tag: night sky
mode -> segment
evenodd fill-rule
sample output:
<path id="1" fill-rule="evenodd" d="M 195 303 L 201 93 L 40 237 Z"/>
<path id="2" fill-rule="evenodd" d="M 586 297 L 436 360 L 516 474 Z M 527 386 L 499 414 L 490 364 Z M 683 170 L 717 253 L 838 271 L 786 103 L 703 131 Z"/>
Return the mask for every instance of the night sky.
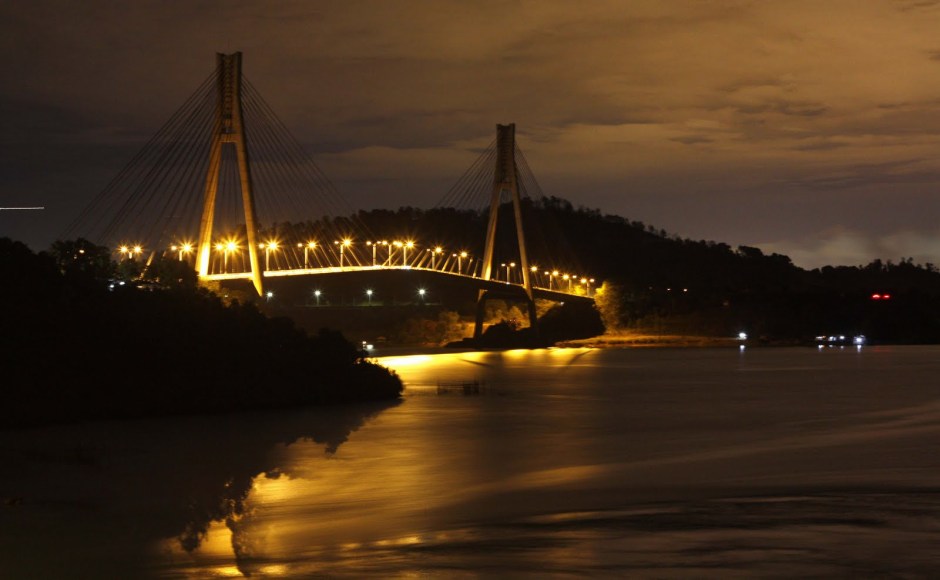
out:
<path id="1" fill-rule="evenodd" d="M 517 140 L 545 194 L 656 226 L 681 237 L 751 245 L 790 256 L 798 266 L 861 265 L 875 258 L 940 263 L 940 1 L 595 1 L 403 1 L 219 2 L 7 1 L 0 4 L 0 114 L 0 206 L 45 206 L 45 211 L 0 211 L 0 235 L 24 241 L 36 251 L 46 249 L 214 69 L 216 53 L 243 52 L 244 73 L 353 208 L 433 207 L 495 137 L 495 124 L 517 123 Z"/>

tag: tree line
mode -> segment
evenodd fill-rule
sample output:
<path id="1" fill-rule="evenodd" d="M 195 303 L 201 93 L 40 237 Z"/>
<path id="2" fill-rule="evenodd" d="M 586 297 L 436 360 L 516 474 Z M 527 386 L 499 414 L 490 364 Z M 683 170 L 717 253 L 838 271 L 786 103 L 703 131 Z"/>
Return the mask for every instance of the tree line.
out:
<path id="1" fill-rule="evenodd" d="M 649 224 L 575 205 L 559 197 L 523 198 L 523 214 L 530 262 L 546 268 L 592 277 L 601 284 L 597 303 L 607 329 L 642 329 L 654 332 L 728 336 L 743 330 L 769 341 L 809 341 L 819 334 L 862 333 L 871 341 L 918 343 L 940 342 L 940 273 L 934 264 L 915 264 L 912 259 L 876 260 L 864 265 L 835 265 L 809 270 L 798 267 L 787 256 L 747 246 L 732 247 L 723 242 L 682 238 Z M 404 208 L 365 210 L 347 217 L 274 225 L 278 235 L 334 228 L 375 232 L 377 238 L 419 232 L 423 243 L 462 248 L 480 256 L 488 220 L 488 210 Z M 511 203 L 500 206 L 496 262 L 517 260 Z M 889 299 L 872 299 L 887 293 Z"/>
<path id="2" fill-rule="evenodd" d="M 20 242 L 0 237 L 0 306 L 4 328 L 1 349 L 6 388 L 0 426 L 23 426 L 63 421 L 239 411 L 398 398 L 404 387 L 395 373 L 371 361 L 337 330 L 324 329 L 312 336 L 297 328 L 290 319 L 264 316 L 252 303 L 225 302 L 217 295 L 196 285 L 195 274 L 181 263 L 157 258 L 145 274 L 121 272 L 130 265 L 112 262 L 109 250 L 83 239 L 56 242 L 49 251 L 34 253 Z"/>

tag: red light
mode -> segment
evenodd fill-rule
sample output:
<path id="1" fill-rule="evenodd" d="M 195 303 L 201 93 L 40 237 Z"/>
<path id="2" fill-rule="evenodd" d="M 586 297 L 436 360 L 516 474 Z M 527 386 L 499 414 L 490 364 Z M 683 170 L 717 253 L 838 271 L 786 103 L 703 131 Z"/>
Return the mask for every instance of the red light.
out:
<path id="1" fill-rule="evenodd" d="M 876 300 L 878 300 L 882 298 L 883 297 L 879 294 L 875 293 L 876 294 L 872 294 L 871 299 Z"/>
<path id="2" fill-rule="evenodd" d="M 887 300 L 891 298 L 891 295 L 889 294 L 883 294 L 882 298 L 885 300 Z"/>

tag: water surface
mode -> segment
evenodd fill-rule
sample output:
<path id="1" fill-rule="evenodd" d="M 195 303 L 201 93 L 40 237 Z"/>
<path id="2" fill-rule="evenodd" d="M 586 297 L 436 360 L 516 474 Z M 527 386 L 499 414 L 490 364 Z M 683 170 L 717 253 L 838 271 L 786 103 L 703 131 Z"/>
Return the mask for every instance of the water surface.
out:
<path id="1" fill-rule="evenodd" d="M 220 417 L 92 424 L 0 434 L 0 561 L 10 577 L 319 577 L 785 577 L 880 576 L 929 577 L 940 573 L 940 389 L 939 347 L 866 347 L 862 349 L 551 349 L 407 356 L 381 359 L 406 381 L 405 397 L 399 404 Z"/>

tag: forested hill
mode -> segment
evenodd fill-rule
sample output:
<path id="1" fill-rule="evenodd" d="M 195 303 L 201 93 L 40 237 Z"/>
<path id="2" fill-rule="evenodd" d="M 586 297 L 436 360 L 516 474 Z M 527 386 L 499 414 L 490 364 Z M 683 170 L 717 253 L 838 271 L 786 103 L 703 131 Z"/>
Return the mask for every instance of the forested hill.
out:
<path id="1" fill-rule="evenodd" d="M 757 248 L 742 246 L 734 248 L 719 241 L 687 240 L 641 222 L 576 206 L 555 197 L 523 202 L 530 261 L 544 267 L 604 281 L 603 294 L 598 301 L 608 328 L 620 327 L 723 336 L 743 330 L 771 341 L 811 340 L 819 334 L 858 333 L 876 341 L 922 343 L 940 342 L 940 273 L 933 264 L 917 264 L 903 257 L 890 257 L 864 265 L 837 265 L 807 271 L 794 265 L 786 255 L 766 255 Z M 398 209 L 362 211 L 352 218 L 380 238 L 420 233 L 423 246 L 440 243 L 450 250 L 461 240 L 478 240 L 478 245 L 460 248 L 480 256 L 487 222 L 487 213 L 443 208 L 424 210 L 407 207 Z M 513 240 L 511 205 L 503 204 L 498 236 L 504 240 Z M 279 224 L 279 233 L 291 228 L 316 229 L 317 224 Z M 518 259 L 511 253 L 496 257 L 497 262 Z"/>
<path id="2" fill-rule="evenodd" d="M 772 341 L 812 340 L 822 334 L 863 334 L 872 342 L 940 343 L 940 273 L 933 264 L 916 264 L 909 258 L 877 260 L 865 265 L 839 265 L 807 270 L 795 266 L 787 256 L 776 254 L 766 255 L 758 248 L 743 246 L 733 248 L 722 242 L 683 239 L 645 224 L 583 208 L 576 209 L 564 200 L 548 199 L 533 210 L 548 215 L 565 233 L 575 253 L 583 259 L 587 269 L 606 282 L 607 295 L 598 301 L 608 308 L 605 322 L 610 325 L 656 328 L 666 331 L 720 335 L 742 331 Z"/>

